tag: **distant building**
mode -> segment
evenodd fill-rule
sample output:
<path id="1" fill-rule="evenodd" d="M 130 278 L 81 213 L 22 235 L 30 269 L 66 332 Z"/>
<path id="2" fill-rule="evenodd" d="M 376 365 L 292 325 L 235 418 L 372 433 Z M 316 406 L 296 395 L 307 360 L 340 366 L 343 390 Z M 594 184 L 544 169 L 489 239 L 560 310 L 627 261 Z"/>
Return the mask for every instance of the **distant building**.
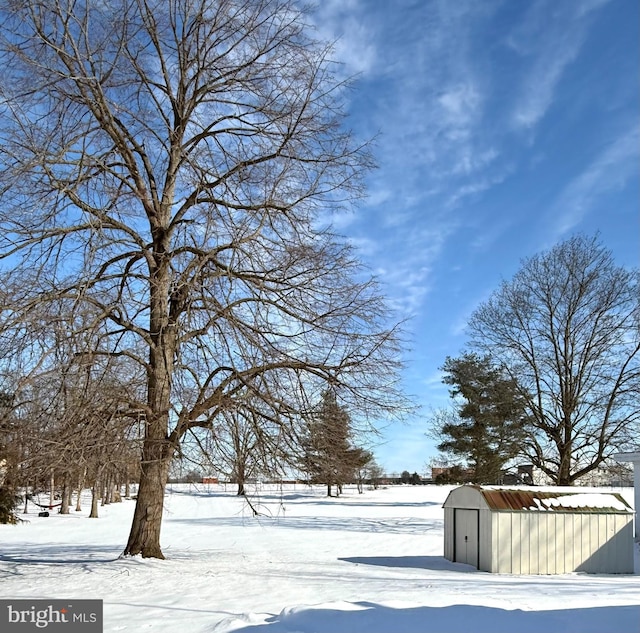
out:
<path id="1" fill-rule="evenodd" d="M 465 468 L 458 465 L 452 465 L 454 466 L 440 467 L 432 467 L 432 481 L 437 484 L 464 483 L 472 480 L 474 475 L 473 469 Z"/>

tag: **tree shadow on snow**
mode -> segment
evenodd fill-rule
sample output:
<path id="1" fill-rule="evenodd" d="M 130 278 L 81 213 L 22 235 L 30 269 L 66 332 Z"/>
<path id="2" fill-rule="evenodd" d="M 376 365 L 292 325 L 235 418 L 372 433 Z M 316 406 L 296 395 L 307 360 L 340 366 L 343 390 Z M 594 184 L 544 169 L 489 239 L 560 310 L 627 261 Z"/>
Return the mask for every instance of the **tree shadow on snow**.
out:
<path id="1" fill-rule="evenodd" d="M 455 563 L 448 560 L 441 556 L 414 556 L 384 557 L 356 557 L 338 558 L 338 560 L 351 563 L 358 565 L 368 565 L 401 568 L 411 568 L 437 570 L 439 571 L 446 570 L 458 572 L 477 572 L 478 570 L 472 566 L 461 563 Z"/>
<path id="2" fill-rule="evenodd" d="M 327 498 L 320 500 L 308 499 L 312 505 L 325 506 L 323 505 L 342 506 L 365 507 L 419 507 L 442 506 L 441 502 L 424 501 L 422 502 L 378 502 L 362 500 L 364 501 L 347 501 L 342 497 L 333 497 L 329 499 Z"/>
<path id="3" fill-rule="evenodd" d="M 12 564 L 37 564 L 56 565 L 102 563 L 109 563 L 118 560 L 121 553 L 111 554 L 104 546 L 78 545 L 61 545 L 56 543 L 38 546 L 28 545 L 22 545 L 18 547 L 9 548 L 5 546 L 0 553 L 0 562 Z"/>
<path id="4" fill-rule="evenodd" d="M 371 518 L 319 517 L 309 517 L 287 516 L 285 511 L 281 515 L 270 516 L 204 517 L 189 519 L 183 518 L 167 519 L 173 523 L 181 523 L 189 525 L 211 526 L 246 527 L 253 525 L 263 527 L 268 526 L 281 529 L 310 530 L 324 530 L 348 532 L 380 533 L 395 534 L 419 534 L 442 529 L 442 521 L 422 519 L 390 518 L 375 519 Z"/>
<path id="5" fill-rule="evenodd" d="M 341 603 L 347 609 L 324 607 L 286 609 L 278 615 L 270 618 L 262 624 L 233 629 L 235 633 L 332 633 L 340 631 L 354 633 L 421 633 L 427 631 L 441 633 L 506 633 L 543 631 L 547 633 L 637 633 L 640 620 L 640 606 L 615 606 L 533 611 L 513 610 L 471 605 L 457 605 L 442 607 L 393 608 L 373 603 L 359 602 L 351 604 Z"/>

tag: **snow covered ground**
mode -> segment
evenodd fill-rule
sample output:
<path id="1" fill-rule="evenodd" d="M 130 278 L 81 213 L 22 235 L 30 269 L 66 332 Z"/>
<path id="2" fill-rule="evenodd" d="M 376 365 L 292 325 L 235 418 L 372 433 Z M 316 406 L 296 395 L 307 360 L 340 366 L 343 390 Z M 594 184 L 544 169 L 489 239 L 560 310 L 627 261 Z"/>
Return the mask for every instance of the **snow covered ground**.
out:
<path id="1" fill-rule="evenodd" d="M 104 631 L 179 633 L 418 633 L 503 633 L 639 633 L 640 625 L 640 561 L 636 555 L 636 575 L 606 575 L 516 576 L 489 574 L 443 559 L 443 502 L 451 488 L 431 486 L 396 486 L 360 494 L 349 488 L 340 499 L 324 497 L 324 489 L 296 485 L 284 489 L 261 487 L 251 498 L 264 516 L 254 517 L 246 503 L 222 486 L 169 486 L 162 537 L 166 561 L 119 558 L 128 534 L 134 506 L 133 500 L 100 508 L 100 519 L 88 519 L 88 502 L 83 512 L 39 518 L 34 507 L 27 524 L 0 527 L 0 598 L 100 598 L 104 600 Z M 623 493 L 631 503 L 632 490 Z"/>

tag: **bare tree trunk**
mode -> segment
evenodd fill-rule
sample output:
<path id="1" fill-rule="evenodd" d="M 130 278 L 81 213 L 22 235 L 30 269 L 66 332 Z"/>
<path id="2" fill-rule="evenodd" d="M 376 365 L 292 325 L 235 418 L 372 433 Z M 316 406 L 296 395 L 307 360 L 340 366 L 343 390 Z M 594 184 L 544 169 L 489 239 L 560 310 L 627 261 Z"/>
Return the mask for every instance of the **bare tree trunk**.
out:
<path id="1" fill-rule="evenodd" d="M 86 466 L 82 472 L 79 476 L 78 480 L 76 505 L 75 509 L 76 513 L 81 511 L 81 496 L 84 485 L 84 480 L 86 476 Z"/>
<path id="2" fill-rule="evenodd" d="M 53 509 L 55 498 L 55 480 L 54 473 L 53 469 L 51 469 L 50 474 L 50 487 L 49 494 L 50 498 L 49 509 Z"/>
<path id="3" fill-rule="evenodd" d="M 69 510 L 71 502 L 71 487 L 68 482 L 68 476 L 64 476 L 62 492 L 61 501 L 60 514 L 69 514 Z"/>
<path id="4" fill-rule="evenodd" d="M 245 479 L 246 479 L 244 466 L 244 462 L 242 459 L 242 454 L 237 446 L 236 451 L 236 463 L 234 468 L 235 474 L 235 480 L 238 486 L 237 496 L 245 496 Z"/>
<path id="5" fill-rule="evenodd" d="M 92 495 L 91 509 L 90 513 L 89 518 L 98 518 L 98 506 L 99 494 L 100 482 L 95 481 L 91 487 Z"/>
<path id="6" fill-rule="evenodd" d="M 112 500 L 113 484 L 113 475 L 109 473 L 105 479 L 105 483 L 103 489 L 103 495 L 102 506 L 111 504 Z"/>
<path id="7" fill-rule="evenodd" d="M 170 459 L 144 460 L 131 531 L 124 554 L 134 556 L 140 554 L 144 557 L 151 557 L 164 559 L 160 545 L 160 534 L 163 509 L 165 488 L 169 469 Z M 145 439 L 146 454 L 150 452 L 150 444 L 154 444 L 152 440 Z"/>
<path id="8" fill-rule="evenodd" d="M 127 545 L 123 553 L 125 555 L 159 558 L 164 559 L 160 544 L 160 537 L 165 489 L 168 477 L 169 469 L 175 446 L 166 436 L 168 420 L 169 399 L 168 376 L 164 375 L 164 380 L 152 381 L 150 388 L 150 400 L 157 398 L 162 399 L 165 406 L 155 408 L 165 412 L 148 421 L 145 438 L 143 444 L 140 479 L 133 520 Z"/>
<path id="9" fill-rule="evenodd" d="M 571 448 L 570 444 L 564 444 L 558 447 L 558 451 L 560 464 L 557 473 L 556 484 L 562 486 L 571 486 L 573 483 L 573 479 L 571 475 Z"/>
<path id="10" fill-rule="evenodd" d="M 165 490 L 170 464 L 179 436 L 176 429 L 172 438 L 168 439 L 169 418 L 172 378 L 176 348 L 176 324 L 170 319 L 175 304 L 169 307 L 171 291 L 170 271 L 166 254 L 171 248 L 166 227 L 169 223 L 170 207 L 162 204 L 158 218 L 149 218 L 157 236 L 153 246 L 155 266 L 151 276 L 150 293 L 150 330 L 153 334 L 149 354 L 149 371 L 147 400 L 150 416 L 147 422 L 143 444 L 140 481 L 133 521 L 127 545 L 124 551 L 125 555 L 159 558 L 164 559 L 160 544 L 160 538 Z M 171 200 L 174 192 L 169 192 L 167 200 Z"/>

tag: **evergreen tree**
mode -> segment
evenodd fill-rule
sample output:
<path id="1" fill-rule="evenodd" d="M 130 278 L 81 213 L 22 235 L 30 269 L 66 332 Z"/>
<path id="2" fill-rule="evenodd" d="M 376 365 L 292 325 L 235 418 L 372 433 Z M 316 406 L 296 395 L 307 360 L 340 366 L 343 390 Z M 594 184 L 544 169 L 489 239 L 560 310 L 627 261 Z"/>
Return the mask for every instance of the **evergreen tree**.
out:
<path id="1" fill-rule="evenodd" d="M 6 392 L 0 392 L 0 524 L 17 523 L 15 508 L 19 500 L 16 487 L 14 474 L 16 469 L 17 455 L 8 449 L 8 440 L 16 440 L 11 434 L 12 429 L 11 418 L 13 402 L 13 395 Z M 15 450 L 15 441 L 13 443 Z"/>
<path id="2" fill-rule="evenodd" d="M 341 491 L 342 485 L 353 478 L 355 471 L 362 460 L 361 449 L 351 447 L 350 443 L 351 427 L 350 417 L 344 408 L 338 404 L 336 394 L 333 389 L 328 389 L 323 394 L 321 403 L 308 422 L 307 434 L 304 440 L 303 470 L 309 475 L 311 483 L 325 483 L 327 487 L 327 495 L 331 496 L 334 484 L 338 495 Z"/>
<path id="3" fill-rule="evenodd" d="M 512 379 L 505 376 L 501 370 L 492 364 L 489 357 L 481 357 L 467 352 L 459 358 L 447 358 L 442 368 L 445 373 L 444 383 L 452 386 L 450 393 L 456 404 L 456 418 L 445 422 L 440 429 L 442 441 L 438 446 L 439 450 L 464 458 L 473 472 L 472 481 L 476 483 L 495 483 L 506 463 L 521 453 L 527 434 L 529 419 L 526 413 L 526 403 L 518 384 Z"/>

